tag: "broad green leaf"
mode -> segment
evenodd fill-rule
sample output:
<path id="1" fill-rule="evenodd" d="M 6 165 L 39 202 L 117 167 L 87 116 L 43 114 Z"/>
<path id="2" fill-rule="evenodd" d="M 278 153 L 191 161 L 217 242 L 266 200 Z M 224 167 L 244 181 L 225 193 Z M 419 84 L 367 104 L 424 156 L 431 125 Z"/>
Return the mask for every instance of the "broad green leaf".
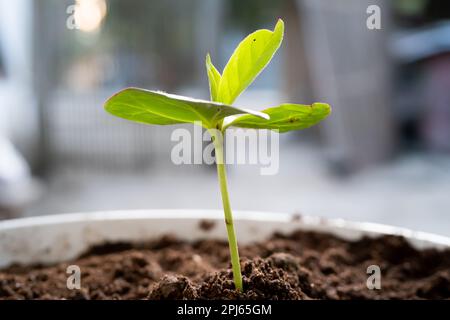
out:
<path id="1" fill-rule="evenodd" d="M 280 106 L 267 109 L 262 111 L 271 117 L 269 120 L 262 119 L 249 115 L 245 115 L 234 117 L 232 117 L 231 121 L 226 121 L 225 127 L 233 126 L 237 127 L 248 128 L 262 129 L 279 130 L 280 133 L 308 128 L 318 123 L 325 118 L 331 113 L 331 107 L 325 103 L 314 103 L 311 105 L 287 104 L 281 104 Z"/>
<path id="2" fill-rule="evenodd" d="M 282 42 L 284 30 L 284 25 L 283 20 L 279 19 L 273 32 L 265 29 L 258 30 L 248 36 L 238 45 L 224 69 L 219 86 L 217 101 L 227 104 L 232 104 L 239 95 L 247 88 L 270 61 Z"/>
<path id="3" fill-rule="evenodd" d="M 251 114 L 257 117 L 269 118 L 266 114 L 259 112 L 230 106 L 218 103 L 170 94 L 136 88 L 128 88 L 117 93 L 106 101 L 105 106 L 106 111 L 118 117 L 137 122 L 148 124 L 166 125 L 182 123 L 192 123 L 200 121 L 205 128 L 214 128 L 218 121 L 228 116 L 240 114 Z"/>
<path id="4" fill-rule="evenodd" d="M 206 66 L 209 83 L 210 94 L 212 102 L 213 101 L 217 101 L 217 97 L 218 89 L 221 78 L 221 76 L 219 72 L 212 63 L 211 59 L 209 54 L 207 54 L 206 59 Z"/>

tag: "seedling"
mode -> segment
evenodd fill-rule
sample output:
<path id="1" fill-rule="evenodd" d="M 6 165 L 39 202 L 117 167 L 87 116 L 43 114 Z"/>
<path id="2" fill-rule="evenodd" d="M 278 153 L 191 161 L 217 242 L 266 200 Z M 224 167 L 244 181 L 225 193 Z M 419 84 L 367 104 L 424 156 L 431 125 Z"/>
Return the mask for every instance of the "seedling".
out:
<path id="1" fill-rule="evenodd" d="M 280 18 L 273 31 L 264 29 L 256 31 L 248 36 L 238 45 L 221 74 L 212 63 L 209 53 L 206 57 L 206 67 L 209 83 L 211 101 L 200 100 L 166 93 L 158 91 L 152 91 L 136 88 L 127 88 L 117 93 L 107 100 L 105 104 L 106 111 L 116 116 L 129 120 L 145 124 L 168 125 L 184 123 L 201 124 L 210 134 L 214 144 L 218 178 L 221 192 L 230 252 L 234 283 L 237 290 L 242 291 L 243 287 L 238 248 L 227 186 L 226 170 L 224 160 L 224 150 L 223 137 L 226 130 L 231 127 L 275 130 L 282 133 L 290 131 L 303 129 L 313 126 L 328 116 L 332 110 L 327 103 L 315 103 L 308 105 L 286 103 L 278 106 L 266 109 L 260 112 L 232 106 L 235 100 L 254 80 L 270 61 L 280 46 L 283 39 L 284 29 L 284 23 Z"/>

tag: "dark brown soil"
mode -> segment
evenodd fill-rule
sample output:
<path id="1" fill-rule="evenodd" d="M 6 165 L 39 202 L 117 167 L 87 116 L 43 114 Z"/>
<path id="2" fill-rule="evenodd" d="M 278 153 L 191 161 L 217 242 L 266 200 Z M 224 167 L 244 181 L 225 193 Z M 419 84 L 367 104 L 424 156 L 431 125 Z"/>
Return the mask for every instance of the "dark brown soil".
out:
<path id="1" fill-rule="evenodd" d="M 298 231 L 288 236 L 277 234 L 267 241 L 240 247 L 241 261 L 245 289 L 242 294 L 234 290 L 230 268 L 228 248 L 226 242 L 206 240 L 188 244 L 169 236 L 150 243 L 134 245 L 124 243 L 99 246 L 94 248 L 76 260 L 51 266 L 27 267 L 13 266 L 0 271 L 0 299 L 450 299 L 450 250 L 440 252 L 433 250 L 417 251 L 410 247 L 403 238 L 389 236 L 374 240 L 365 239 L 355 242 L 347 242 L 328 235 Z M 66 267 L 73 264 L 81 268 L 81 290 L 68 290 L 66 286 Z M 368 290 L 366 283 L 368 278 L 367 269 L 369 265 L 378 265 L 381 269 L 381 290 Z"/>

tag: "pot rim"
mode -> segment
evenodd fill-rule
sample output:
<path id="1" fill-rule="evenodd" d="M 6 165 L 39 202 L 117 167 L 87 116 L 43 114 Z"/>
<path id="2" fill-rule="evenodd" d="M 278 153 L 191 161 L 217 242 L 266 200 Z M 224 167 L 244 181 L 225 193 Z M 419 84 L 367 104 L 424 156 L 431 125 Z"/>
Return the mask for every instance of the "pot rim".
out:
<path id="1" fill-rule="evenodd" d="M 356 231 L 363 235 L 371 237 L 386 235 L 402 236 L 415 242 L 423 242 L 432 243 L 442 248 L 450 248 L 450 237 L 440 235 L 426 232 L 416 231 L 406 228 L 371 222 L 351 221 L 338 218 L 325 218 L 317 216 L 300 215 L 288 213 L 257 211 L 249 211 L 237 210 L 233 212 L 235 222 L 244 221 L 252 221 L 282 223 L 295 223 L 300 222 L 299 227 L 302 229 L 311 230 L 328 233 L 335 233 L 332 231 L 340 231 L 338 237 L 345 238 L 345 230 Z M 223 221 L 223 211 L 216 209 L 143 209 L 139 210 L 124 210 L 102 211 L 72 213 L 45 215 L 33 217 L 27 217 L 0 221 L 0 232 L 18 230 L 35 226 L 66 224 L 76 222 L 92 222 L 130 220 L 156 220 L 161 219 L 168 220 L 175 219 L 210 220 L 219 221 Z"/>

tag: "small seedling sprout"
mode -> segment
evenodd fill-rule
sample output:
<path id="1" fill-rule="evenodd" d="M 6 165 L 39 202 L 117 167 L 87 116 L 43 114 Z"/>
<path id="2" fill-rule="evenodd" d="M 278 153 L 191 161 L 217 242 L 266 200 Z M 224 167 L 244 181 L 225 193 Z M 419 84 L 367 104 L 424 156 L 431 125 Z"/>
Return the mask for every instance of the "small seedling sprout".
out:
<path id="1" fill-rule="evenodd" d="M 200 100 L 166 93 L 158 91 L 152 91 L 136 88 L 127 88 L 117 93 L 107 100 L 105 104 L 106 111 L 118 117 L 145 124 L 168 125 L 184 123 L 200 123 L 210 134 L 214 144 L 218 178 L 221 192 L 230 252 L 234 283 L 237 290 L 243 291 L 243 286 L 237 242 L 228 192 L 226 170 L 224 160 L 224 150 L 223 137 L 226 130 L 231 127 L 275 130 L 282 133 L 294 130 L 300 130 L 313 126 L 328 116 L 332 110 L 327 103 L 315 103 L 308 105 L 286 103 L 275 107 L 268 108 L 260 112 L 232 106 L 237 97 L 249 86 L 270 61 L 280 46 L 283 39 L 284 29 L 284 23 L 280 18 L 273 31 L 264 29 L 256 31 L 245 38 L 236 48 L 221 74 L 212 63 L 209 53 L 206 57 L 206 67 L 209 83 L 211 101 Z"/>

